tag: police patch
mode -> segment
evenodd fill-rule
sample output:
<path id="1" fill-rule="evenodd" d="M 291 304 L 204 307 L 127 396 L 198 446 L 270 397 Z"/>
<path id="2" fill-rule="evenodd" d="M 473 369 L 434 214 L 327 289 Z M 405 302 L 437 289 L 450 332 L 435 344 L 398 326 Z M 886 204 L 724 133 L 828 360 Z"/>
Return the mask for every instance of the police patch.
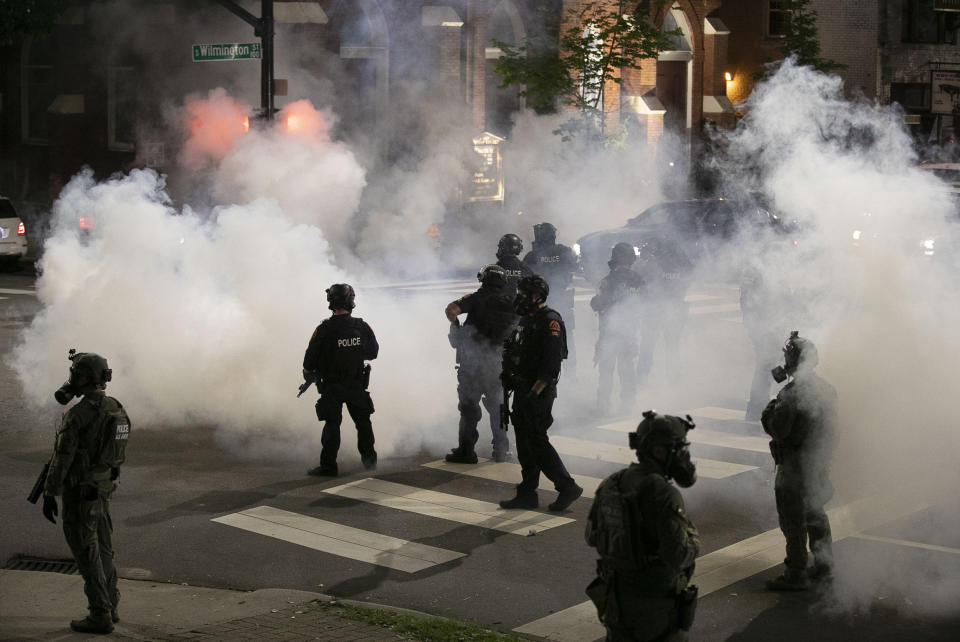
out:
<path id="1" fill-rule="evenodd" d="M 559 337 L 561 333 L 561 326 L 559 321 L 555 320 L 551 320 L 549 324 L 548 328 L 551 334 L 551 335 Z"/>

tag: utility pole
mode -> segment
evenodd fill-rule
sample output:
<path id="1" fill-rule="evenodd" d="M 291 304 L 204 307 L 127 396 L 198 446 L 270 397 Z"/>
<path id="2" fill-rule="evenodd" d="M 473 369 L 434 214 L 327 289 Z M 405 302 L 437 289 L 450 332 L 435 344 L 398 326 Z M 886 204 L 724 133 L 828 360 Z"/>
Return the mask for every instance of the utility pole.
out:
<path id="1" fill-rule="evenodd" d="M 268 121 L 273 119 L 274 107 L 273 95 L 274 61 L 274 23 L 273 0 L 261 0 L 261 17 L 258 18 L 238 5 L 232 0 L 214 0 L 225 8 L 235 14 L 253 27 L 255 36 L 261 38 L 261 108 L 263 117 Z"/>

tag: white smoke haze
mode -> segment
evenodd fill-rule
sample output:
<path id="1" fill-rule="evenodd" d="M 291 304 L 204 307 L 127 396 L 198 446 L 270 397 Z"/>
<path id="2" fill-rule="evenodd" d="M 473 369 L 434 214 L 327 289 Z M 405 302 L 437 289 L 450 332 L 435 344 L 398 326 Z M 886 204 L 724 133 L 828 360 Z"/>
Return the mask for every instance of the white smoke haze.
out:
<path id="1" fill-rule="evenodd" d="M 770 281 L 799 295 L 796 330 L 816 343 L 820 357 L 819 372 L 837 388 L 840 401 L 840 435 L 832 471 L 837 493 L 831 505 L 841 505 L 859 497 L 920 489 L 932 505 L 953 499 L 960 467 L 960 436 L 955 429 L 954 401 L 944 387 L 960 354 L 960 341 L 950 329 L 960 320 L 960 306 L 951 267 L 941 263 L 956 257 L 923 255 L 922 240 L 933 237 L 946 245 L 956 235 L 955 209 L 943 185 L 912 167 L 917 163 L 898 109 L 843 100 L 840 81 L 786 61 L 774 76 L 754 90 L 747 116 L 727 141 L 734 163 L 723 166 L 729 183 L 740 181 L 773 197 L 779 214 L 802 223 L 795 252 L 765 254 L 762 269 Z M 869 557 L 853 556 L 839 559 L 835 596 L 838 609 L 863 609 L 881 584 L 910 585 L 916 609 L 941 607 L 960 602 L 960 577 L 938 577 L 927 568 L 880 563 Z M 958 530 L 960 515 L 939 527 Z M 862 230 L 859 247 L 854 247 L 853 230 Z"/>

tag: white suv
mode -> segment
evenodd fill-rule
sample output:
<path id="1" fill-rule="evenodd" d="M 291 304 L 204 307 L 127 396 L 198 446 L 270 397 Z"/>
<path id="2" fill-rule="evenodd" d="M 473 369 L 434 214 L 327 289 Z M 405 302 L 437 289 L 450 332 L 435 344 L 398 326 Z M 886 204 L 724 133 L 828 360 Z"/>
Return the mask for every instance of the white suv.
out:
<path id="1" fill-rule="evenodd" d="M 6 265 L 16 265 L 26 256 L 28 247 L 25 226 L 9 199 L 0 196 L 0 261 Z"/>

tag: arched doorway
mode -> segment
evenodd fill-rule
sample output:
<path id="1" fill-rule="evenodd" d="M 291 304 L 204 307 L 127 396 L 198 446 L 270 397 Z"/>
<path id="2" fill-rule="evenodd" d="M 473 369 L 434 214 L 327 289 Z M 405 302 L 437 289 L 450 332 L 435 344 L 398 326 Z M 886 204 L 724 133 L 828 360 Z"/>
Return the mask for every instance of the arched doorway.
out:
<path id="1" fill-rule="evenodd" d="M 656 96 L 666 110 L 664 117 L 664 130 L 678 136 L 684 141 L 688 141 L 693 123 L 693 78 L 694 50 L 691 26 L 683 9 L 675 6 L 665 13 L 663 31 L 680 30 L 680 35 L 672 36 L 672 49 L 661 52 L 658 57 L 656 70 Z"/>

